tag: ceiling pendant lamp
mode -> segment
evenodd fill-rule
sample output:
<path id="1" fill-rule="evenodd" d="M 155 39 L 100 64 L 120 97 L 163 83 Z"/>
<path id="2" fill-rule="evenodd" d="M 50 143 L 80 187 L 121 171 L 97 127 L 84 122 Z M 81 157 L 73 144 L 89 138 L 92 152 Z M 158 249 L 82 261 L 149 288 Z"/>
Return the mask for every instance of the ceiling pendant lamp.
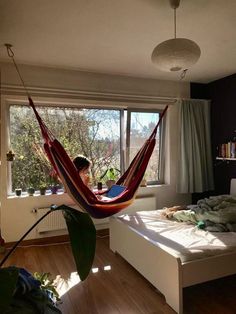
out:
<path id="1" fill-rule="evenodd" d="M 170 4 L 174 11 L 174 38 L 165 41 L 157 45 L 153 51 L 151 57 L 152 61 L 158 69 L 168 72 L 180 71 L 184 71 L 183 73 L 187 71 L 187 69 L 196 63 L 200 57 L 201 51 L 198 45 L 193 41 L 189 39 L 183 38 L 176 38 L 176 10 L 179 6 L 180 0 L 170 0 Z"/>

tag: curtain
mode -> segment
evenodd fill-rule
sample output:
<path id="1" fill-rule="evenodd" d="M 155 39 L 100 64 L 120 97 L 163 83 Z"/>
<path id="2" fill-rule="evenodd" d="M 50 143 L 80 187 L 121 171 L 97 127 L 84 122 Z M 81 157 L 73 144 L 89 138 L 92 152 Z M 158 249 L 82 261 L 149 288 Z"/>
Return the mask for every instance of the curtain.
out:
<path id="1" fill-rule="evenodd" d="M 214 189 L 213 172 L 211 147 L 210 126 L 210 102 L 206 100 L 179 100 L 179 112 L 180 136 L 178 166 L 177 183 L 177 192 L 182 193 L 198 193 Z"/>

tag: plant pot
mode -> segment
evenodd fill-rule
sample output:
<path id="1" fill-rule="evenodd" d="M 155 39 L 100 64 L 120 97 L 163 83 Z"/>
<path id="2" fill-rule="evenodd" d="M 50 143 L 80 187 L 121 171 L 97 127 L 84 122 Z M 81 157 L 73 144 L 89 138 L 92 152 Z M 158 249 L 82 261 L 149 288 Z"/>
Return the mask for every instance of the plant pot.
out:
<path id="1" fill-rule="evenodd" d="M 60 187 L 56 186 L 53 186 L 49 189 L 51 189 L 52 194 L 57 194 L 58 188 Z"/>
<path id="2" fill-rule="evenodd" d="M 47 188 L 45 187 L 41 187 L 40 190 L 40 195 L 45 195 L 46 193 Z"/>
<path id="3" fill-rule="evenodd" d="M 15 189 L 15 192 L 16 196 L 21 196 L 22 190 L 21 188 L 17 188 L 19 189 Z"/>
<path id="4" fill-rule="evenodd" d="M 97 185 L 98 192 L 99 191 L 103 190 L 102 189 L 102 182 L 98 182 Z"/>
<path id="5" fill-rule="evenodd" d="M 28 189 L 28 194 L 29 196 L 33 196 L 35 192 L 35 189 L 31 187 L 29 188 Z"/>
<path id="6" fill-rule="evenodd" d="M 111 186 L 115 184 L 117 182 L 114 180 L 108 180 L 107 179 L 106 184 L 109 190 L 111 187 Z"/>

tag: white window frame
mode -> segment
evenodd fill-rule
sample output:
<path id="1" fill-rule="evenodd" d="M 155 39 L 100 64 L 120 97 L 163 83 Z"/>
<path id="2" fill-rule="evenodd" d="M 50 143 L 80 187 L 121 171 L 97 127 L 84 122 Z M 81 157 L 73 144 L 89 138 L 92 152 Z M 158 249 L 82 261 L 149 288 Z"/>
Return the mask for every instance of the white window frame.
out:
<path id="1" fill-rule="evenodd" d="M 120 110 L 121 113 L 120 118 L 120 128 L 121 134 L 124 134 L 125 127 L 124 122 L 124 110 L 127 110 L 127 123 L 126 130 L 127 134 L 130 127 L 130 119 L 128 119 L 128 115 L 132 112 L 154 112 L 161 113 L 163 109 L 163 105 L 159 105 L 162 109 L 155 109 L 151 107 L 147 109 L 142 109 L 140 103 L 138 103 L 136 108 L 133 103 L 130 109 L 126 104 L 116 104 L 115 102 L 99 101 L 92 101 L 77 99 L 66 99 L 46 97 L 34 97 L 34 104 L 42 106 L 75 108 L 98 109 Z M 14 191 L 11 191 L 12 184 L 11 179 L 11 168 L 9 164 L 6 160 L 6 153 L 11 149 L 10 144 L 10 106 L 15 104 L 18 105 L 27 105 L 28 101 L 25 97 L 8 95 L 3 95 L 1 98 L 2 103 L 1 110 L 1 155 L 3 159 L 1 165 L 1 169 L 7 169 L 7 173 L 5 173 L 8 182 L 4 184 L 5 188 L 1 191 L 5 191 L 7 195 L 12 195 Z M 150 185 L 155 184 L 162 184 L 164 181 L 163 174 L 164 176 L 163 153 L 163 134 L 164 118 L 160 126 L 160 159 L 159 166 L 160 170 L 159 181 L 150 182 Z M 121 171 L 123 173 L 127 166 L 129 157 L 127 153 L 128 135 L 126 141 L 122 135 L 121 137 L 120 144 L 120 151 Z M 4 180 L 4 175 L 1 170 L 1 184 Z"/>
<path id="2" fill-rule="evenodd" d="M 125 147 L 126 155 L 126 167 L 129 165 L 130 161 L 130 133 L 131 129 L 130 125 L 131 119 L 131 114 L 132 112 L 153 113 L 159 113 L 159 116 L 162 112 L 162 110 L 145 109 L 137 108 L 128 108 L 127 111 L 127 125 L 126 130 L 127 134 L 126 141 L 126 149 Z M 159 180 L 152 181 L 148 181 L 148 185 L 159 185 L 163 183 L 164 181 L 164 167 L 163 148 L 164 148 L 163 133 L 164 119 L 162 120 L 159 126 L 159 132 L 160 136 L 159 141 L 160 139 L 159 148 L 159 164 L 158 166 Z"/>

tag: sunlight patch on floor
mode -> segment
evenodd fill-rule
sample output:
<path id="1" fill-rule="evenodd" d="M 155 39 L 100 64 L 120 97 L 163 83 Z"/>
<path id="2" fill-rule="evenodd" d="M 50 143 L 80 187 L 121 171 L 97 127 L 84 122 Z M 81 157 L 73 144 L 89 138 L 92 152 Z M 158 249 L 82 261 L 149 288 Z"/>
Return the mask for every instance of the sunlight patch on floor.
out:
<path id="1" fill-rule="evenodd" d="M 80 282 L 81 282 L 79 275 L 78 276 L 77 272 L 72 272 L 69 279 L 65 279 L 60 276 L 60 275 L 57 276 L 54 282 L 56 286 L 56 289 L 58 293 L 60 298 L 65 294 L 72 288 L 78 284 Z M 107 265 L 103 267 L 104 272 L 105 271 L 107 271 L 111 270 L 111 265 Z M 97 273 L 99 272 L 99 268 L 95 267 L 93 268 L 92 269 L 92 273 Z"/>
<path id="2" fill-rule="evenodd" d="M 60 298 L 65 294 L 72 288 L 78 284 L 81 281 L 79 275 L 78 276 L 77 272 L 72 272 L 69 279 L 65 279 L 58 275 L 55 280 L 56 288 L 56 289 L 58 293 Z"/>
<path id="3" fill-rule="evenodd" d="M 111 270 L 111 266 L 109 265 L 105 266 L 104 267 L 105 272 L 106 271 Z"/>
<path id="4" fill-rule="evenodd" d="M 111 270 L 111 265 L 107 265 L 103 267 L 104 272 L 105 271 L 107 271 Z M 99 272 L 99 268 L 95 267 L 93 268 L 92 269 L 92 273 L 98 273 Z"/>

